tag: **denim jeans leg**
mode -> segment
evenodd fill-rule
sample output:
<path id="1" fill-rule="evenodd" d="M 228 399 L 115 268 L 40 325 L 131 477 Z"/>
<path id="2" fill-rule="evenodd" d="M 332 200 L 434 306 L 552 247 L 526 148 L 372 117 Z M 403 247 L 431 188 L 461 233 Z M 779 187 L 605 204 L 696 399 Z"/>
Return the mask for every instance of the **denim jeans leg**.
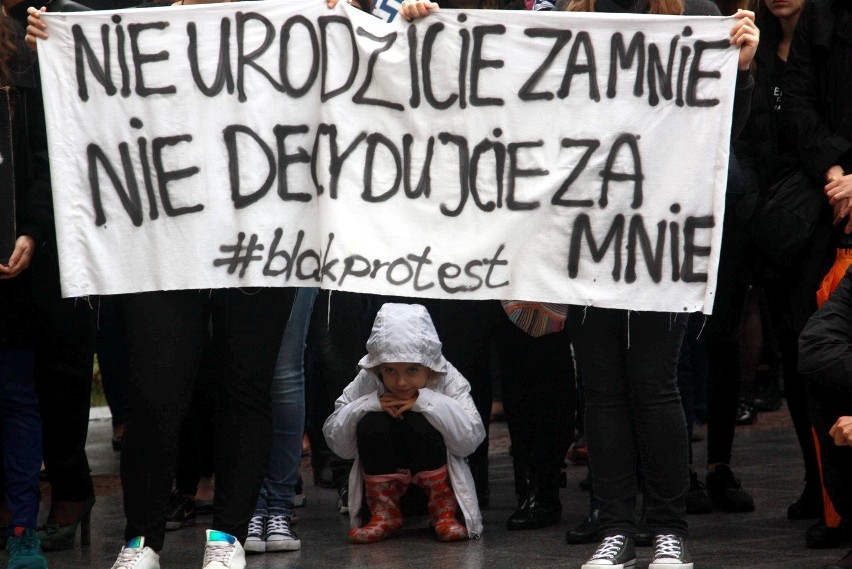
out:
<path id="1" fill-rule="evenodd" d="M 5 498 L 11 514 L 10 527 L 19 526 L 35 530 L 40 496 L 38 479 L 42 456 L 42 443 L 38 401 L 35 390 L 34 369 L 34 350 L 27 348 L 0 348 L 0 419 L 2 427 L 3 453 L 3 465 L 5 477 Z"/>
<path id="2" fill-rule="evenodd" d="M 279 350 L 270 392 L 273 409 L 273 443 L 267 472 L 254 515 L 292 515 L 295 497 L 295 485 L 298 480 L 301 461 L 301 452 L 305 421 L 304 354 L 307 331 L 314 302 L 318 289 L 305 287 L 298 290 Z"/>

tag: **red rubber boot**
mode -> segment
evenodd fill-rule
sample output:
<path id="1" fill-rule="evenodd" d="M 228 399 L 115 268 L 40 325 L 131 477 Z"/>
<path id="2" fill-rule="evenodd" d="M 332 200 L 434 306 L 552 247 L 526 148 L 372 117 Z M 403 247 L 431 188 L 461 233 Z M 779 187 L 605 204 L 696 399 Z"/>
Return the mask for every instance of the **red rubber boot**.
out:
<path id="1" fill-rule="evenodd" d="M 365 544 L 378 542 L 398 532 L 402 526 L 402 513 L 400 509 L 401 498 L 411 481 L 410 473 L 405 472 L 391 474 L 379 475 L 365 475 L 366 499 L 371 515 L 370 521 L 362 527 L 351 529 L 348 534 L 351 542 L 358 544 Z"/>
<path id="2" fill-rule="evenodd" d="M 456 517 L 458 503 L 450 482 L 446 465 L 436 470 L 419 472 L 413 478 L 413 482 L 424 489 L 428 497 L 428 510 L 431 522 L 439 540 L 444 542 L 462 540 L 468 537 L 467 529 Z"/>

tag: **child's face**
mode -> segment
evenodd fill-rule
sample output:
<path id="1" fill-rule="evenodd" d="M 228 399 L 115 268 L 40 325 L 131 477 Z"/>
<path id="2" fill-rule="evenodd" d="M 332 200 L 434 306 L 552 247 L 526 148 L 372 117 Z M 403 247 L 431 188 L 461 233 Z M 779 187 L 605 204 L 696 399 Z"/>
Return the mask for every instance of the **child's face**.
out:
<path id="1" fill-rule="evenodd" d="M 382 380 L 385 385 L 392 394 L 401 399 L 409 399 L 415 397 L 418 390 L 424 387 L 429 376 L 430 370 L 421 364 L 415 363 L 405 363 L 395 362 L 393 363 L 384 363 L 379 366 L 379 373 Z"/>

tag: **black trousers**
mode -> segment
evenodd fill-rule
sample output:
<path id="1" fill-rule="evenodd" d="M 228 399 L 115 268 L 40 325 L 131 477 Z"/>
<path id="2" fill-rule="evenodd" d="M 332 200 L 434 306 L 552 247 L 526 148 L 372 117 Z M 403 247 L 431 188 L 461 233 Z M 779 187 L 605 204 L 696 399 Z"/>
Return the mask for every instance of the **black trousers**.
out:
<path id="1" fill-rule="evenodd" d="M 124 318 L 122 305 L 118 296 L 105 296 L 100 299 L 96 334 L 98 361 L 101 373 L 103 389 L 112 417 L 112 427 L 122 426 L 127 420 L 129 403 L 127 395 L 127 344 L 124 334 Z"/>
<path id="2" fill-rule="evenodd" d="M 216 416 L 215 432 L 207 434 L 216 438 L 215 468 L 217 481 L 212 528 L 245 540 L 248 522 L 252 516 L 270 452 L 272 432 L 269 389 L 278 350 L 296 289 L 263 288 L 151 292 L 125 296 L 123 300 L 129 347 L 129 370 L 128 387 L 131 403 L 121 462 L 127 539 L 142 535 L 154 550 L 162 549 L 169 496 L 174 475 L 180 429 L 188 411 L 190 399 L 198 373 L 204 336 L 212 332 L 213 374 L 211 380 Z"/>
<path id="3" fill-rule="evenodd" d="M 537 486 L 552 498 L 558 499 L 559 473 L 574 434 L 577 393 L 570 338 L 567 330 L 537 338 L 527 335 L 505 316 L 497 328 L 496 341 L 500 364 L 504 408 L 511 438 L 516 493 L 522 502 L 530 484 Z"/>
<path id="4" fill-rule="evenodd" d="M 413 412 L 405 413 L 403 420 L 395 419 L 384 412 L 372 412 L 367 414 L 359 421 L 356 432 L 359 456 L 365 474 L 370 475 L 391 474 L 403 469 L 410 470 L 412 474 L 419 472 L 435 470 L 447 463 L 447 451 L 441 433 L 430 424 L 422 414 Z"/>
<path id="5" fill-rule="evenodd" d="M 656 534 L 671 533 L 683 536 L 688 532 L 684 498 L 689 486 L 687 462 L 688 449 L 685 420 L 676 381 L 678 356 L 688 315 L 653 312 L 638 312 L 577 306 L 572 306 L 567 318 L 578 367 L 584 378 L 586 435 L 595 495 L 601 502 L 601 536 L 624 534 L 632 537 L 636 528 L 635 509 L 638 490 L 637 465 L 641 465 L 644 481 L 644 501 L 649 529 Z"/>
<path id="6" fill-rule="evenodd" d="M 712 315 L 707 318 L 706 349 L 708 367 L 707 386 L 707 464 L 730 464 L 736 424 L 736 418 L 742 383 L 742 352 L 741 347 L 742 323 L 749 284 L 749 254 L 746 250 L 745 240 L 733 214 L 738 197 L 729 195 L 726 199 L 726 211 L 717 280 L 716 293 Z"/>
<path id="7" fill-rule="evenodd" d="M 94 495 L 85 447 L 88 433 L 95 337 L 95 319 L 97 299 L 61 298 L 58 263 L 54 250 L 49 245 L 40 251 L 40 257 L 31 267 L 33 283 L 33 295 L 37 313 L 35 318 L 44 324 L 37 335 L 35 367 L 36 388 L 39 399 L 42 420 L 44 461 L 51 485 L 52 499 L 56 501 L 86 501 Z"/>

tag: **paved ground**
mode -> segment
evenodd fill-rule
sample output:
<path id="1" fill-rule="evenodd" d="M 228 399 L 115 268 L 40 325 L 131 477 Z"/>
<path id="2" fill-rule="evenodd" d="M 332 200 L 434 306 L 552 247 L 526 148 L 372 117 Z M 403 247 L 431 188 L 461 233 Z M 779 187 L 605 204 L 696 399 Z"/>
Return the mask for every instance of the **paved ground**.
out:
<path id="1" fill-rule="evenodd" d="M 595 546 L 567 546 L 562 535 L 586 516 L 588 495 L 577 487 L 585 472 L 585 467 L 568 466 L 568 487 L 562 491 L 563 519 L 559 525 L 539 531 L 507 532 L 503 524 L 514 506 L 505 422 L 493 425 L 491 455 L 492 507 L 484 512 L 486 533 L 480 541 L 441 545 L 432 539 L 423 519 L 414 521 L 400 537 L 372 546 L 350 546 L 346 540 L 347 520 L 336 512 L 336 493 L 307 485 L 308 506 L 298 511 L 300 520 L 296 527 L 303 544 L 302 551 L 249 558 L 249 568 L 342 568 L 369 567 L 373 569 L 437 567 L 467 569 L 537 568 L 541 567 L 578 568 Z M 816 569 L 843 556 L 846 548 L 823 551 L 805 550 L 803 535 L 810 522 L 790 522 L 784 516 L 787 505 L 796 499 L 801 487 L 802 471 L 796 443 L 784 411 L 762 415 L 757 426 L 738 428 L 735 452 L 736 472 L 755 496 L 758 510 L 751 514 L 714 514 L 690 517 L 692 536 L 689 543 L 698 569 L 770 568 Z M 110 449 L 110 423 L 103 418 L 91 420 L 88 450 L 100 497 L 93 513 L 92 545 L 72 551 L 48 554 L 51 569 L 109 569 L 122 542 L 123 523 L 120 489 L 116 476 L 119 456 Z M 169 533 L 161 559 L 163 569 L 200 569 L 205 518 L 196 527 Z M 640 549 L 640 569 L 647 569 L 649 550 Z M 696 443 L 697 459 L 703 458 L 703 443 Z M 305 480 L 312 480 L 309 471 L 305 471 Z M 6 561 L 0 553 L 0 564 Z"/>

